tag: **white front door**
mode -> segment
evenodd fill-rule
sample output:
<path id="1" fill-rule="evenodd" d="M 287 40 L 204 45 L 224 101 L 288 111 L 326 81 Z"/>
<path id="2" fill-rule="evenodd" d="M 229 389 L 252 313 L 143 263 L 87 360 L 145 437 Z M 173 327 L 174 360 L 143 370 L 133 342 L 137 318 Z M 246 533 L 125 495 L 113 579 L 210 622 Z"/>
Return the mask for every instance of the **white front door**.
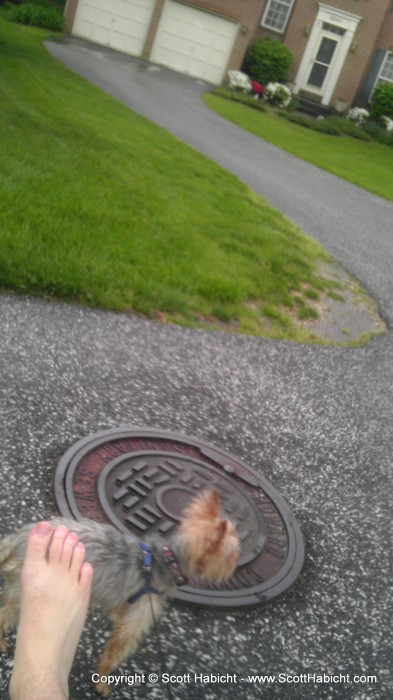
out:
<path id="1" fill-rule="evenodd" d="M 329 72 L 333 69 L 334 63 L 334 57 L 337 56 L 337 51 L 339 40 L 331 37 L 327 33 L 323 33 L 321 37 L 314 57 L 309 75 L 307 79 L 307 87 L 310 89 L 318 92 L 323 91 L 323 86 L 327 79 Z"/>
<path id="2" fill-rule="evenodd" d="M 309 40 L 301 61 L 295 81 L 294 93 L 298 93 L 301 89 L 313 93 L 320 98 L 322 104 L 329 104 L 351 45 L 360 17 L 328 6 L 321 3 L 316 20 L 310 34 Z"/>

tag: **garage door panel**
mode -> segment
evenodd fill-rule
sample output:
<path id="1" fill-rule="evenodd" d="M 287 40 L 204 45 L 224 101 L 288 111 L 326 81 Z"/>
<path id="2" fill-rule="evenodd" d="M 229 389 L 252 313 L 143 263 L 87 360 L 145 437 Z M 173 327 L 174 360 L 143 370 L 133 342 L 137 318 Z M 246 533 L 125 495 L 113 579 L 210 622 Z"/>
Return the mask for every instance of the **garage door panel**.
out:
<path id="1" fill-rule="evenodd" d="M 79 0 L 72 33 L 76 35 L 125 53 L 137 56 L 141 55 L 154 7 L 155 0 L 112 0 L 108 2 L 104 0 Z"/>
<path id="2" fill-rule="evenodd" d="M 235 22 L 192 6 L 171 0 L 167 0 L 163 11 L 151 54 L 151 60 L 179 71 L 217 84 L 221 82 L 236 38 L 238 26 Z"/>
<path id="3" fill-rule="evenodd" d="M 212 50 L 220 51 L 221 52 L 225 51 L 228 44 L 228 37 L 224 36 L 221 36 L 216 34 L 212 38 L 212 42 L 211 44 Z"/>
<path id="4" fill-rule="evenodd" d="M 118 4 L 116 14 L 121 17 L 134 21 L 146 24 L 150 22 L 152 8 L 149 2 L 139 4 L 131 3 L 126 0 L 118 0 Z"/>
<path id="5" fill-rule="evenodd" d="M 130 36 L 126 36 L 122 31 L 117 31 L 115 28 L 110 31 L 109 36 L 109 42 L 111 46 L 116 48 L 116 50 L 126 53 L 129 53 L 128 49 L 130 45 Z"/>
<path id="6" fill-rule="evenodd" d="M 167 29 L 163 30 L 166 32 L 173 35 L 175 38 L 181 36 L 189 41 L 194 41 L 198 35 L 197 32 L 197 28 L 191 24 L 187 23 L 183 23 L 179 21 L 174 21 L 171 27 L 170 23 Z"/>
<path id="7" fill-rule="evenodd" d="M 107 45 L 109 41 L 109 30 L 105 27 L 96 26 L 93 32 L 92 33 L 91 40 L 96 43 L 100 44 Z"/>
<path id="8" fill-rule="evenodd" d="M 212 49 L 206 49 L 196 53 L 196 57 L 200 57 L 201 60 L 208 60 L 212 65 L 216 66 L 221 66 L 222 54 L 220 51 L 215 51 Z"/>

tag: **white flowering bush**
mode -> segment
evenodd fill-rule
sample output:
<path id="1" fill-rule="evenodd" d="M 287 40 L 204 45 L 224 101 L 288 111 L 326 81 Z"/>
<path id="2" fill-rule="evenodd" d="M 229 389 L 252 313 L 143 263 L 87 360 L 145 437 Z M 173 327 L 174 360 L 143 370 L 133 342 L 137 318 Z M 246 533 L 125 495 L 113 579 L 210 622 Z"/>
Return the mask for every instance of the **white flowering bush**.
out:
<path id="1" fill-rule="evenodd" d="M 265 89 L 264 96 L 272 105 L 282 107 L 287 107 L 291 100 L 291 92 L 288 87 L 280 83 L 274 82 L 269 82 Z"/>
<path id="2" fill-rule="evenodd" d="M 246 93 L 250 93 L 252 89 L 250 78 L 246 74 L 236 70 L 232 70 L 228 72 L 228 82 L 229 88 L 235 91 Z"/>
<path id="3" fill-rule="evenodd" d="M 393 131 L 393 119 L 390 119 L 392 118 L 386 116 L 382 116 L 380 119 L 381 122 L 386 131 L 390 132 Z"/>
<path id="4" fill-rule="evenodd" d="M 354 107 L 349 110 L 347 114 L 347 119 L 358 126 L 362 126 L 370 117 L 370 113 L 366 109 L 358 107 Z"/>

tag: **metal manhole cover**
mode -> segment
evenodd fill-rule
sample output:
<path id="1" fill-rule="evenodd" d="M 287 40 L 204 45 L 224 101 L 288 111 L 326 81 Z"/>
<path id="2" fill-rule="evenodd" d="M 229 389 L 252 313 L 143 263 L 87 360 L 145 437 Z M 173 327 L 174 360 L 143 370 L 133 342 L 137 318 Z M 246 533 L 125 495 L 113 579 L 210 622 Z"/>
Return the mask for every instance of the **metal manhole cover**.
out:
<path id="1" fill-rule="evenodd" d="M 180 519 L 182 510 L 201 491 L 214 488 L 219 492 L 223 512 L 236 526 L 241 540 L 241 557 L 234 575 L 222 586 L 207 584 L 197 579 L 191 580 L 188 585 L 177 589 L 174 600 L 198 605 L 236 608 L 265 603 L 284 593 L 300 574 L 304 560 L 304 545 L 300 530 L 285 500 L 270 483 L 231 454 L 200 440 L 169 432 L 143 427 L 106 430 L 83 439 L 70 448 L 61 459 L 56 471 L 54 488 L 56 501 L 61 514 L 79 520 L 86 516 L 98 522 L 109 522 L 122 532 L 130 531 L 142 539 L 148 534 L 158 533 L 161 537 L 169 539 Z"/>

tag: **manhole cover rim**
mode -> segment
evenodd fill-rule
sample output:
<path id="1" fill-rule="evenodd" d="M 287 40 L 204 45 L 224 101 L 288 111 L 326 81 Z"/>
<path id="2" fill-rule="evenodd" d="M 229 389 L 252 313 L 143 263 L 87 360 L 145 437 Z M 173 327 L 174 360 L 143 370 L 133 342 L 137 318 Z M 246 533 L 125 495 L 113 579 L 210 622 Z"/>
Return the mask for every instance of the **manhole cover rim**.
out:
<path id="1" fill-rule="evenodd" d="M 250 485 L 265 492 L 279 512 L 288 535 L 288 556 L 282 568 L 271 579 L 250 588 L 231 590 L 199 589 L 188 587 L 179 588 L 173 599 L 177 602 L 200 606 L 219 607 L 229 609 L 257 606 L 272 601 L 287 591 L 295 582 L 303 568 L 305 557 L 304 542 L 300 528 L 284 496 L 264 477 L 243 462 L 236 456 L 202 439 L 190 437 L 181 433 L 143 426 L 123 426 L 103 430 L 82 438 L 69 448 L 60 459 L 54 477 L 54 488 L 57 505 L 64 516 L 77 519 L 81 517 L 72 489 L 63 492 L 65 481 L 72 484 L 72 479 L 75 469 L 84 455 L 105 444 L 107 437 L 111 443 L 123 439 L 140 439 L 169 440 L 196 448 L 211 460 L 217 459 L 217 467 L 225 468 L 222 460 L 234 461 L 238 466 L 255 476 L 255 484 L 251 475 Z M 124 459 L 127 453 L 118 457 Z M 213 596 L 214 602 L 209 601 Z M 72 502 L 69 502 L 70 493 Z M 204 448 L 208 454 L 204 454 Z"/>

